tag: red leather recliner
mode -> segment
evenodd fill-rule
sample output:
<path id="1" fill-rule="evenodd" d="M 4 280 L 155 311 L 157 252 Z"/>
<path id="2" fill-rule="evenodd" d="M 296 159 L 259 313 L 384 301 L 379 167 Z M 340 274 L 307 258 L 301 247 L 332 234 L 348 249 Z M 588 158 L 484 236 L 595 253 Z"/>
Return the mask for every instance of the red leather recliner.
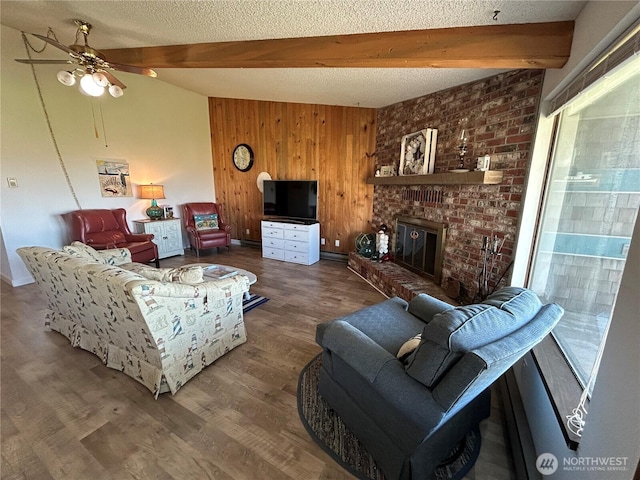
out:
<path id="1" fill-rule="evenodd" d="M 223 213 L 221 204 L 203 202 L 198 203 L 188 203 L 183 205 L 183 220 L 189 239 L 191 247 L 196 249 L 197 256 L 199 256 L 199 250 L 202 249 L 225 246 L 230 250 L 231 240 L 231 226 L 226 224 Z M 207 215 L 210 214 L 218 214 L 218 229 L 197 230 L 193 215 Z"/>
<path id="2" fill-rule="evenodd" d="M 62 215 L 68 225 L 71 241 L 78 241 L 90 246 L 97 250 L 116 248 L 127 248 L 131 253 L 132 261 L 142 263 L 148 263 L 155 260 L 155 265 L 159 268 L 158 247 L 153 241 L 154 234 L 132 234 L 126 220 L 126 209 L 120 208 L 111 210 L 107 209 L 92 209 L 72 211 Z"/>

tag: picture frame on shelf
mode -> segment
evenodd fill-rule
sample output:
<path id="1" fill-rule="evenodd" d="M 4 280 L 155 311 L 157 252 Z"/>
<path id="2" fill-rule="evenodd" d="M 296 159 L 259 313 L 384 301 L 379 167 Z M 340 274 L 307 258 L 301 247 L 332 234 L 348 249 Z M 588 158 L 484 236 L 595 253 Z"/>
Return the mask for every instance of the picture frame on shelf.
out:
<path id="1" fill-rule="evenodd" d="M 395 170 L 394 165 L 385 165 L 380 167 L 380 176 L 383 177 L 387 177 L 394 176 L 395 174 Z"/>
<path id="2" fill-rule="evenodd" d="M 170 219 L 174 218 L 174 216 L 173 207 L 168 205 L 162 205 L 163 211 L 164 209 L 164 213 L 163 217 L 166 219 Z"/>
<path id="3" fill-rule="evenodd" d="M 419 131 L 408 134 L 402 137 L 399 175 L 424 175 L 434 173 L 436 144 L 437 138 L 437 129 L 427 128 Z"/>

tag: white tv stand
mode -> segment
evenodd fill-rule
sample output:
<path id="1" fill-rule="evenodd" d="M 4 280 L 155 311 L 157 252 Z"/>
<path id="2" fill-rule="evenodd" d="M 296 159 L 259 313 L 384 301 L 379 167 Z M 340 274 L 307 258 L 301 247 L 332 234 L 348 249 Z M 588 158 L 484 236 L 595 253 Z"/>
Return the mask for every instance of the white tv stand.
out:
<path id="1" fill-rule="evenodd" d="M 319 261 L 320 255 L 320 235 L 319 224 L 293 220 L 261 220 L 262 251 L 263 257 L 288 262 L 310 265 Z"/>

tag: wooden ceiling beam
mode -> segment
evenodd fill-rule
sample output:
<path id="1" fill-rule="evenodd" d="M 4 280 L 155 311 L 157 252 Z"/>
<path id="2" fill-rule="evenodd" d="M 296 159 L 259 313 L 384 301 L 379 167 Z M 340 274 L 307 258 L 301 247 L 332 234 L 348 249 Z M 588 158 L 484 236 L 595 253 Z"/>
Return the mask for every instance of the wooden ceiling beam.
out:
<path id="1" fill-rule="evenodd" d="M 392 68 L 533 68 L 538 69 L 561 68 L 569 58 L 574 26 L 574 21 L 560 22 L 462 27 L 439 29 L 370 33 L 313 37 L 256 40 L 102 50 L 109 61 L 150 68 L 302 68 L 325 67 Z"/>

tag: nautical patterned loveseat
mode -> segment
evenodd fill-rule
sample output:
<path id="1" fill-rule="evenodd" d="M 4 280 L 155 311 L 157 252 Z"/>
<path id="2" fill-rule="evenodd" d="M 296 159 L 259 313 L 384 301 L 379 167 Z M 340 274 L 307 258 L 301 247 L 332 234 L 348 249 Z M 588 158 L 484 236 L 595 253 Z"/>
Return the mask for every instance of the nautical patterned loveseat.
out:
<path id="1" fill-rule="evenodd" d="M 155 395 L 169 391 L 173 394 L 207 365 L 246 341 L 241 298 L 249 288 L 248 278 L 240 274 L 231 278 L 202 282 L 202 267 L 184 267 L 173 269 L 158 269 L 133 262 L 127 249 L 97 251 L 78 243 L 59 251 L 43 247 L 25 247 L 17 250 L 47 300 L 50 311 L 48 325 L 68 338 L 72 345 L 94 353 L 109 367 L 122 371 L 148 388 Z"/>

